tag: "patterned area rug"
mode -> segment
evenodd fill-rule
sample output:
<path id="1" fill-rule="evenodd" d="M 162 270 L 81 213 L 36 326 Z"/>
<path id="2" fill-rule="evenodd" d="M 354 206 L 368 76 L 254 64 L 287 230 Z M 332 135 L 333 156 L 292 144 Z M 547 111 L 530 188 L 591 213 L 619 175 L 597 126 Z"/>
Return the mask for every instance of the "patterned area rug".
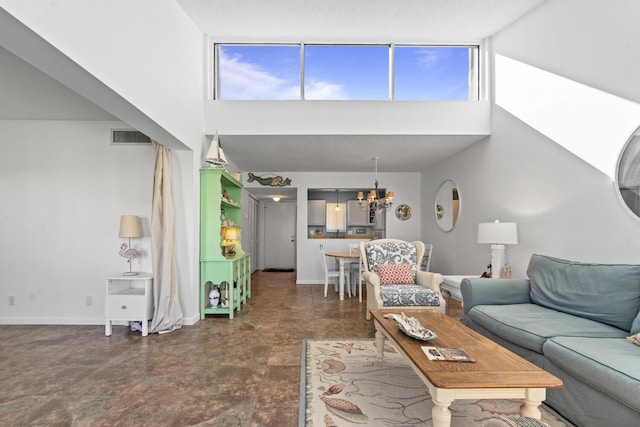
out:
<path id="1" fill-rule="evenodd" d="M 428 389 L 392 345 L 386 344 L 384 362 L 377 362 L 374 340 L 345 340 L 303 340 L 299 426 L 313 427 L 350 426 L 357 424 L 373 426 L 432 426 L 431 413 L 432 405 Z M 509 426 L 508 417 L 517 415 L 521 404 L 519 400 L 496 399 L 492 400 L 455 400 L 450 407 L 452 414 L 452 427 L 481 426 Z M 542 404 L 542 421 L 552 427 L 572 426 Z"/>

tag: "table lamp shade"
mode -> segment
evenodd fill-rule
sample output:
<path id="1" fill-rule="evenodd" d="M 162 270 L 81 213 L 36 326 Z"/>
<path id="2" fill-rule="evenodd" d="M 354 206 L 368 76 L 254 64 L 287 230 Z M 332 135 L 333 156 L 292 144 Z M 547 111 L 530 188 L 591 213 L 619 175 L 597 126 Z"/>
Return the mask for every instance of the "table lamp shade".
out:
<path id="1" fill-rule="evenodd" d="M 513 222 L 502 222 L 497 221 L 490 223 L 478 223 L 478 238 L 477 242 L 480 244 L 518 244 L 517 228 L 517 224 Z"/>
<path id="2" fill-rule="evenodd" d="M 230 228 L 225 231 L 225 233 L 224 238 L 227 240 L 236 240 L 238 239 L 238 235 L 236 230 L 232 228 Z"/>
<path id="3" fill-rule="evenodd" d="M 119 237 L 124 238 L 138 238 L 143 236 L 142 233 L 139 216 L 134 215 L 122 215 L 120 222 Z"/>

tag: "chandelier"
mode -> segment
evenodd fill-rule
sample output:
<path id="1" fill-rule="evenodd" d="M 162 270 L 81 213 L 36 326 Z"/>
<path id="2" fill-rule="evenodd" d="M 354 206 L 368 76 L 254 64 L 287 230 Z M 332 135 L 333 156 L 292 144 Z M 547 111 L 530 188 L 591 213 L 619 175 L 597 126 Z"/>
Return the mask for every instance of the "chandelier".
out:
<path id="1" fill-rule="evenodd" d="M 387 210 L 391 209 L 394 192 L 387 192 L 382 198 L 378 193 L 378 186 L 379 186 L 377 174 L 378 174 L 378 161 L 381 157 L 374 157 L 372 158 L 375 162 L 375 188 L 369 191 L 366 201 L 363 200 L 363 192 L 358 192 L 357 197 L 360 202 L 360 207 L 363 211 L 374 212 L 378 210 Z"/>

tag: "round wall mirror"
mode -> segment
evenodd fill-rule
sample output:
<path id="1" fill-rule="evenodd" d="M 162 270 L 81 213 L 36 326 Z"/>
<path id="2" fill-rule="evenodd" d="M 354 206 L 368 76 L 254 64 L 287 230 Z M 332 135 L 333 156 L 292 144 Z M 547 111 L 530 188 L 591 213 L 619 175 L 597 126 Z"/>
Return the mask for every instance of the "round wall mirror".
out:
<path id="1" fill-rule="evenodd" d="M 401 204 L 396 208 L 395 213 L 396 217 L 401 220 L 403 221 L 407 220 L 411 217 L 412 213 L 412 210 L 410 206 L 406 204 Z"/>
<path id="2" fill-rule="evenodd" d="M 616 179 L 616 185 L 620 198 L 631 213 L 640 218 L 640 127 L 628 140 L 622 151 L 618 161 Z"/>
<path id="3" fill-rule="evenodd" d="M 452 180 L 445 180 L 441 185 L 437 193 L 435 201 L 435 216 L 436 222 L 441 229 L 447 232 L 453 230 L 458 220 L 460 209 L 460 201 L 458 187 L 456 183 Z"/>

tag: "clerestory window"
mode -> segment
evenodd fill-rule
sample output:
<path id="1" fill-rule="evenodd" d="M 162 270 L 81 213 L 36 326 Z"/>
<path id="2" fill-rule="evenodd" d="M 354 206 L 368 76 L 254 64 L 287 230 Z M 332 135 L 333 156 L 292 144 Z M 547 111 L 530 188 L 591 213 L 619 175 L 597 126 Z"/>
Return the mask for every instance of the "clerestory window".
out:
<path id="1" fill-rule="evenodd" d="M 358 45 L 297 44 L 215 44 L 215 81 L 214 98 L 221 100 L 359 100 L 363 101 L 384 100 L 407 101 L 474 101 L 479 99 L 479 85 L 478 46 Z"/>

